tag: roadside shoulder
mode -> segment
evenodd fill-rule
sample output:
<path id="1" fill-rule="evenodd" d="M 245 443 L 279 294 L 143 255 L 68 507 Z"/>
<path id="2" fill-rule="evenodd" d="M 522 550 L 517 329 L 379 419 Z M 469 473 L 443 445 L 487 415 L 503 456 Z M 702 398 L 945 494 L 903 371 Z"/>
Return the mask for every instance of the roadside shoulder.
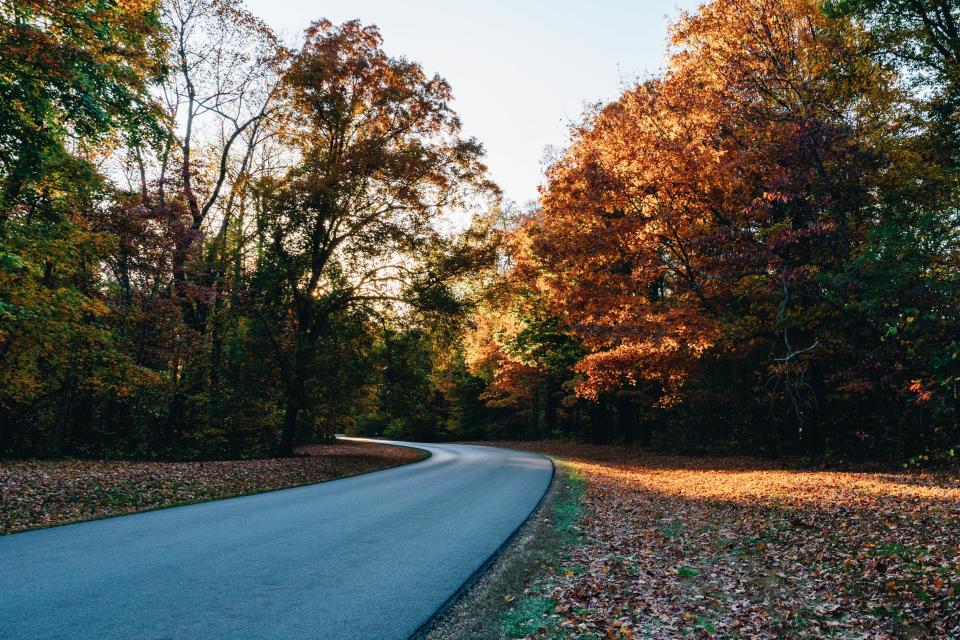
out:
<path id="1" fill-rule="evenodd" d="M 544 605 L 531 590 L 531 583 L 540 576 L 554 573 L 561 565 L 568 548 L 577 541 L 576 525 L 580 511 L 580 500 L 586 482 L 567 465 L 554 459 L 555 471 L 552 482 L 539 508 L 517 532 L 510 543 L 499 555 L 479 579 L 451 606 L 440 616 L 422 637 L 426 640 L 477 640 L 512 636 L 525 627 L 528 611 Z"/>

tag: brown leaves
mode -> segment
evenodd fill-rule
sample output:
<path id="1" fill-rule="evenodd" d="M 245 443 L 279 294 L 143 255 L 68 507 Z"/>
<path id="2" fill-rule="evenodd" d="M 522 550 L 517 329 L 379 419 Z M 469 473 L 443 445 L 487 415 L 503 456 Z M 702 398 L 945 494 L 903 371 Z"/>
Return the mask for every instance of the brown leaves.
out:
<path id="1" fill-rule="evenodd" d="M 377 444 L 310 445 L 302 450 L 303 455 L 295 458 L 204 462 L 143 462 L 66 460 L 62 461 L 0 461 L 0 534 L 95 518 L 265 491 L 340 478 L 416 461 L 423 456 L 416 450 Z"/>
<path id="2" fill-rule="evenodd" d="M 584 537 L 562 569 L 548 578 L 541 592 L 559 603 L 543 628 L 561 628 L 561 637 L 863 638 L 872 639 L 957 637 L 960 632 L 960 529 L 955 525 L 960 511 L 960 483 L 955 477 L 910 474 L 803 472 L 779 468 L 768 462 L 744 458 L 692 458 L 639 453 L 622 448 L 550 443 L 509 443 L 569 459 L 591 484 L 580 525 Z"/>

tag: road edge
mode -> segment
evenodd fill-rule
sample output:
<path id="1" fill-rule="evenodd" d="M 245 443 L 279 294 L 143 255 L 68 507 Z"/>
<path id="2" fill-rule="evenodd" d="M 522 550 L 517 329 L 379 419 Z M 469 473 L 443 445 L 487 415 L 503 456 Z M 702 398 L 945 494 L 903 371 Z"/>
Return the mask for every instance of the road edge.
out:
<path id="1" fill-rule="evenodd" d="M 536 453 L 550 462 L 551 468 L 549 481 L 542 495 L 535 506 L 510 534 L 497 548 L 438 609 L 410 636 L 408 640 L 421 640 L 427 636 L 436 624 L 450 608 L 456 604 L 483 576 L 498 559 L 511 545 L 521 531 L 534 515 L 541 510 L 557 479 L 557 469 L 555 461 L 551 457 L 544 454 Z M 517 451 L 523 453 L 534 453 L 514 450 L 502 448 L 509 451 Z"/>

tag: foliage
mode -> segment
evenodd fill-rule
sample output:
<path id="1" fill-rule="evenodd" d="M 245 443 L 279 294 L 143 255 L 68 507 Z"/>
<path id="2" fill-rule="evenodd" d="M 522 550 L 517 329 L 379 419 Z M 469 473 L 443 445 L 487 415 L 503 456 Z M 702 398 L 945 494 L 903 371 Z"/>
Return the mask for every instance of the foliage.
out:
<path id="1" fill-rule="evenodd" d="M 524 400 L 535 407 L 548 363 L 534 361 L 536 339 L 558 344 L 558 333 L 571 342 L 550 365 L 568 390 L 563 402 L 592 414 L 586 426 L 594 440 L 609 439 L 613 423 L 621 437 L 678 448 L 731 448 L 756 452 L 900 458 L 920 450 L 942 450 L 956 444 L 958 412 L 952 342 L 960 320 L 954 169 L 938 150 L 943 138 L 934 119 L 918 117 L 918 104 L 938 98 L 909 90 L 898 63 L 876 53 L 876 43 L 890 32 L 801 0 L 714 0 L 676 24 L 667 72 L 626 91 L 619 99 L 586 115 L 566 153 L 550 168 L 540 207 L 512 232 L 510 263 L 473 335 L 473 368 L 489 372 L 493 402 Z"/>
<path id="2" fill-rule="evenodd" d="M 0 433 L 0 451 L 22 448 L 47 452 L 76 437 L 64 423 L 89 422 L 91 397 L 110 394 L 121 402 L 137 387 L 151 388 L 157 378 L 116 348 L 116 339 L 107 320 L 110 310 L 99 293 L 98 266 L 114 248 L 113 236 L 95 231 L 88 214 L 116 193 L 93 164 L 99 146 L 109 145 L 113 136 L 153 138 L 155 110 L 146 90 L 159 71 L 160 41 L 156 6 L 149 2 L 16 2 L 3 4 L 4 73 L 0 77 L 0 307 L 0 421 L 10 425 Z"/>
<path id="3" fill-rule="evenodd" d="M 289 454 L 294 444 L 296 426 L 305 395 L 304 380 L 312 349 L 320 337 L 330 332 L 329 319 L 334 313 L 355 308 L 376 309 L 378 303 L 400 300 L 416 308 L 436 301 L 436 295 L 425 296 L 424 287 L 439 290 L 448 274 L 421 260 L 445 253 L 447 242 L 432 225 L 445 207 L 460 206 L 473 191 L 489 189 L 479 160 L 481 149 L 475 141 L 459 139 L 459 123 L 448 106 L 450 88 L 441 78 L 427 78 L 418 65 L 385 56 L 377 30 L 351 22 L 336 28 L 328 22 L 318 22 L 307 31 L 307 42 L 288 68 L 284 85 L 291 114 L 288 136 L 300 160 L 285 176 L 258 183 L 256 233 L 263 250 L 256 273 L 261 319 L 270 317 L 263 330 L 271 331 L 286 399 L 281 450 Z"/>
<path id="4" fill-rule="evenodd" d="M 82 143 L 95 142 L 119 128 L 131 135 L 150 137 L 153 106 L 147 92 L 149 83 L 160 71 L 159 55 L 163 47 L 158 26 L 158 5 L 151 0 L 113 0 L 109 1 L 71 0 L 53 3 L 43 0 L 5 0 L 0 9 L 0 45 L 4 51 L 3 72 L 0 76 L 0 175 L 3 179 L 0 194 L 0 225 L 4 224 L 33 182 L 47 174 L 49 164 L 62 164 L 69 153 L 65 148 L 71 138 Z"/>
<path id="5" fill-rule="evenodd" d="M 58 3 L 8 0 L 2 4 L 0 96 L 0 402 L 0 454 L 213 458 L 293 452 L 295 445 L 346 430 L 414 438 L 558 436 L 701 452 L 719 449 L 816 457 L 944 460 L 960 442 L 960 294 L 957 9 L 942 0 L 712 0 L 674 25 L 666 70 L 589 111 L 572 130 L 571 145 L 552 163 L 538 206 L 523 212 L 498 202 L 477 141 L 463 136 L 448 84 L 407 59 L 387 56 L 376 27 L 316 21 L 294 51 L 237 0 L 70 0 Z M 455 210 L 478 212 L 460 234 L 444 231 L 444 216 Z"/>
<path id="6" fill-rule="evenodd" d="M 205 459 L 292 453 L 296 445 L 346 430 L 370 404 L 370 385 L 400 383 L 374 379 L 378 361 L 377 336 L 400 323 L 437 326 L 460 322 L 469 306 L 458 284 L 492 259 L 482 224 L 459 234 L 440 233 L 440 217 L 453 208 L 469 209 L 497 196 L 485 173 L 480 144 L 461 135 L 448 84 L 415 63 L 385 55 L 377 28 L 319 21 L 310 27 L 300 50 L 290 50 L 237 0 L 184 0 L 51 3 L 14 0 L 3 5 L 4 72 L 0 77 L 0 361 L 0 454 Z M 431 379 L 406 402 L 389 409 L 409 424 L 419 424 L 424 404 L 436 403 L 431 424 L 443 432 L 445 404 Z"/>

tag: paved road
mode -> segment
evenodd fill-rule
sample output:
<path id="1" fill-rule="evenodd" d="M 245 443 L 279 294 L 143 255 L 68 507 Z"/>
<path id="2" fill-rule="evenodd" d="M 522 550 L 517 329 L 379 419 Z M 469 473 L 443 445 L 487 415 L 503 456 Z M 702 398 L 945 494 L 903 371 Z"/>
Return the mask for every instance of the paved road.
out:
<path id="1" fill-rule="evenodd" d="M 23 640 L 57 639 L 136 640 L 371 639 L 384 640 L 409 638 L 489 558 L 534 509 L 552 478 L 551 462 L 539 456 L 501 449 L 462 445 L 418 445 L 433 454 L 427 461 L 362 476 L 298 488 L 0 537 L 0 638 Z"/>

